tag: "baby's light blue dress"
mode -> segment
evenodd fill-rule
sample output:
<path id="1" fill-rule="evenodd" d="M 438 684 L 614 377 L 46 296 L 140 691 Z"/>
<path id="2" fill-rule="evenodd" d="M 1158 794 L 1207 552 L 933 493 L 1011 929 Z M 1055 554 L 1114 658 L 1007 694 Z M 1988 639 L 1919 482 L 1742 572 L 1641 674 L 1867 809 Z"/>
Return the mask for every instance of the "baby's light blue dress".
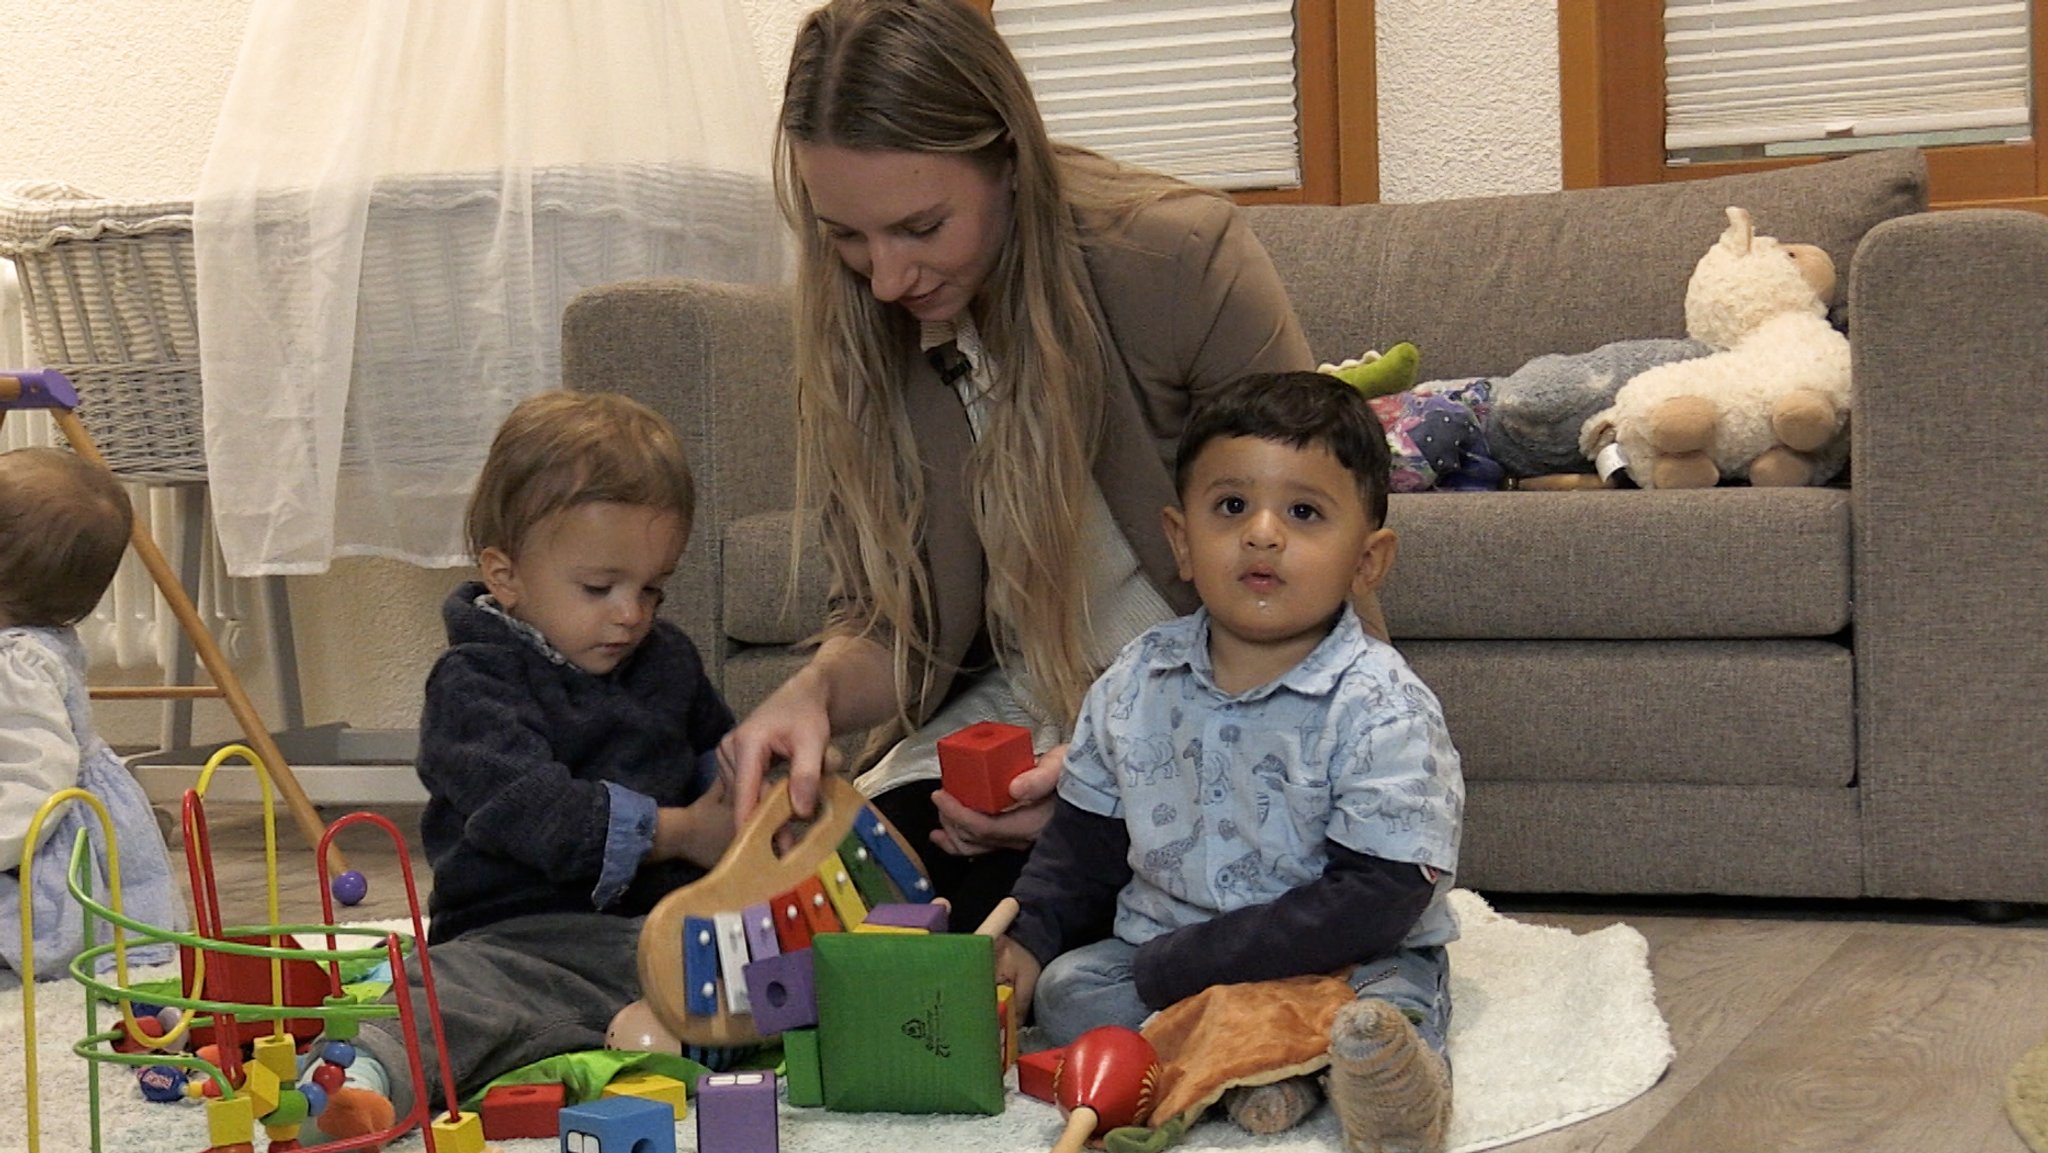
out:
<path id="1" fill-rule="evenodd" d="M 0 658 L 13 670 L 44 669 L 58 676 L 69 724 L 80 751 L 76 785 L 94 795 L 107 810 L 119 845 L 123 912 L 131 918 L 164 928 L 182 929 L 186 923 L 182 904 L 171 877 L 168 851 L 144 791 L 93 727 L 86 685 L 86 657 L 76 632 L 69 628 L 18 627 L 0 629 Z M 94 898 L 111 908 L 108 852 L 101 822 L 88 805 L 74 801 L 47 816 L 30 871 L 35 976 L 41 981 L 65 976 L 71 961 L 85 949 L 83 911 L 67 888 L 67 873 L 78 832 L 88 832 Z M 18 860 L 7 860 L 0 890 L 0 962 L 19 975 L 25 966 L 20 930 L 21 892 Z M 143 944 L 131 933 L 128 954 L 131 965 L 171 961 L 175 951 L 170 943 Z M 0 725 L 16 707 L 14 701 L 0 701 Z M 102 921 L 96 927 L 98 941 L 111 940 L 111 928 Z M 111 953 L 100 962 L 102 971 L 114 964 Z"/>

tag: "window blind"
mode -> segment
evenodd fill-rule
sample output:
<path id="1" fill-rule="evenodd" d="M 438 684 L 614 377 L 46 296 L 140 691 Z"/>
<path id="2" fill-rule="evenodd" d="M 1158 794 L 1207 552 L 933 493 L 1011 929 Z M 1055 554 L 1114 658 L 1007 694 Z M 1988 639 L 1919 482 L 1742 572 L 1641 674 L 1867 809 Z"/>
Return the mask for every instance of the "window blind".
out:
<path id="1" fill-rule="evenodd" d="M 1219 189 L 1291 187 L 1301 183 L 1296 93 L 1295 33 L 1292 0 L 1237 0 L 1191 3 L 1186 0 L 997 0 L 994 19 L 1029 79 L 1052 137 Z"/>
<path id="2" fill-rule="evenodd" d="M 1976 129 L 2007 130 L 2015 137 L 2029 133 L 2029 4 L 2025 1 L 1965 3 L 1926 0 L 1666 0 L 1665 9 L 1666 151 Z"/>

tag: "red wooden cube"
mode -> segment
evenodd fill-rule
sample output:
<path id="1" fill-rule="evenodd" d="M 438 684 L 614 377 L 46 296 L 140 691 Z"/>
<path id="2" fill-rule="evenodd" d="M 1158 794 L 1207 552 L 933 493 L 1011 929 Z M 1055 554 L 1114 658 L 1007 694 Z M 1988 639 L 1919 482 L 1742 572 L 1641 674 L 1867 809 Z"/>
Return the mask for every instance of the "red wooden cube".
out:
<path id="1" fill-rule="evenodd" d="M 1044 1050 L 1020 1055 L 1017 1060 L 1018 1078 L 1018 1088 L 1021 1093 L 1049 1103 L 1056 1103 L 1054 1085 L 1056 1071 L 1066 1050 L 1062 1048 Z"/>
<path id="2" fill-rule="evenodd" d="M 939 739 L 937 746 L 944 790 L 962 803 L 981 812 L 995 814 L 1009 808 L 1013 802 L 1008 789 L 1013 778 L 1036 765 L 1030 730 L 1016 725 L 980 721 Z"/>
<path id="3" fill-rule="evenodd" d="M 559 1115 L 565 1104 L 565 1086 L 559 1082 L 495 1086 L 486 1092 L 479 1108 L 484 1136 L 492 1141 L 524 1138 L 551 1138 L 559 1135 Z"/>

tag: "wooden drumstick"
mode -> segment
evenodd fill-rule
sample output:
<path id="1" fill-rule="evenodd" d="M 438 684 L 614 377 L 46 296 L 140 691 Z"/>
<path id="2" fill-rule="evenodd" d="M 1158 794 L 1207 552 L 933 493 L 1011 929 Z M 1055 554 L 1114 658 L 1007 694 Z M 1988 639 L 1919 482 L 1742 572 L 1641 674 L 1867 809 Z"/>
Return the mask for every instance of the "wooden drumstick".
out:
<path id="1" fill-rule="evenodd" d="M 992 909 L 990 913 L 974 932 L 979 936 L 998 937 L 1005 933 L 1020 911 L 1020 905 L 1014 897 L 1005 897 Z"/>
<path id="2" fill-rule="evenodd" d="M 1083 1033 L 1066 1049 L 1054 1073 L 1054 1100 L 1067 1115 L 1067 1125 L 1051 1153 L 1078 1153 L 1088 1141 L 1119 1127 L 1143 1123 L 1151 1111 L 1155 1087 L 1162 1070 L 1155 1049 L 1137 1030 L 1122 1026 L 1101 1026 Z"/>

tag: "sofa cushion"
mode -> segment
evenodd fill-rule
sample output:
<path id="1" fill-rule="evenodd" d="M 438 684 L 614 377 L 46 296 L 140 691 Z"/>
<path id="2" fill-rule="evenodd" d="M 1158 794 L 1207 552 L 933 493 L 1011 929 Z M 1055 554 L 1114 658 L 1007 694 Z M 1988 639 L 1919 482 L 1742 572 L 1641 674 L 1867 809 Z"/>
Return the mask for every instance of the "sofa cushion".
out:
<path id="1" fill-rule="evenodd" d="M 724 625 L 727 638 L 749 645 L 790 645 L 806 640 L 822 626 L 831 579 L 815 517 L 806 517 L 801 547 L 802 565 L 796 576 L 795 596 L 790 595 L 791 511 L 776 511 L 737 518 L 727 526 L 721 538 L 720 577 L 725 608 Z"/>
<path id="2" fill-rule="evenodd" d="M 1831 636 L 1851 621 L 1851 504 L 1847 489 L 1719 487 L 1713 489 L 1394 494 L 1386 523 L 1399 535 L 1399 553 L 1382 595 L 1385 612 L 1396 639 L 1674 639 Z"/>
<path id="3" fill-rule="evenodd" d="M 1382 596 L 1396 639 L 1620 639 L 1826 637 L 1843 630 L 1850 622 L 1850 500 L 1840 488 L 1765 489 L 1727 487 L 1703 490 L 1394 494 L 1387 523 L 1400 537 L 1400 551 Z M 727 526 L 720 543 L 726 638 L 749 645 L 789 645 L 805 640 L 822 624 L 830 581 L 814 522 L 807 525 L 796 594 L 789 595 L 789 511 L 742 517 Z"/>
<path id="4" fill-rule="evenodd" d="M 1402 653 L 1439 698 L 1468 783 L 1506 781 L 1847 789 L 1855 781 L 1854 666 L 1850 648 L 1833 640 L 1401 642 Z"/>
<path id="5" fill-rule="evenodd" d="M 1888 150 L 1787 169 L 1665 184 L 1403 204 L 1257 206 L 1247 210 L 1251 224 L 1273 257 L 1316 356 L 1332 362 L 1405 340 L 1419 345 L 1423 372 L 1433 378 L 1505 375 L 1540 354 L 1585 352 L 1614 340 L 1685 336 L 1683 299 L 1691 271 L 1726 226 L 1726 207 L 1746 207 L 1762 234 L 1824 247 L 1844 282 L 1860 237 L 1881 221 L 1925 209 L 1926 165 L 1917 150 Z"/>

